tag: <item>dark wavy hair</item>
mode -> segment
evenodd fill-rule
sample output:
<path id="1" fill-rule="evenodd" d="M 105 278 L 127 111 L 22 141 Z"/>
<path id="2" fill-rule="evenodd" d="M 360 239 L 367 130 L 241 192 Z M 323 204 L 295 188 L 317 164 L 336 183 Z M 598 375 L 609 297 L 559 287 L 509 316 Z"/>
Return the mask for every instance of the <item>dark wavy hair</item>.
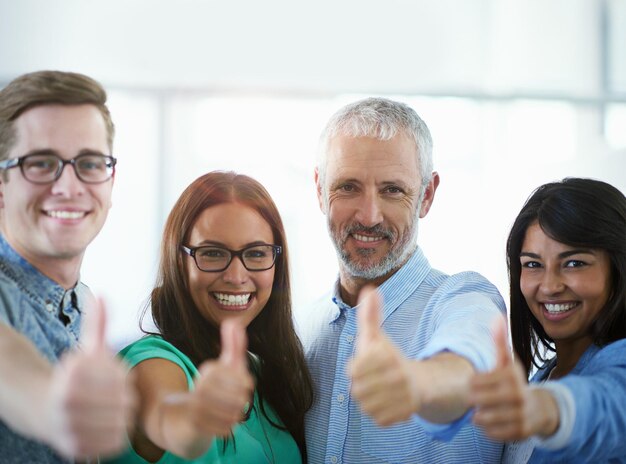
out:
<path id="1" fill-rule="evenodd" d="M 306 456 L 304 433 L 304 414 L 312 405 L 313 392 L 311 378 L 305 362 L 302 346 L 295 332 L 292 316 L 287 244 L 284 228 L 278 210 L 266 189 L 258 182 L 250 177 L 232 172 L 214 171 L 200 177 L 187 187 L 174 206 L 166 222 L 161 247 L 161 255 L 156 287 L 152 291 L 150 302 L 153 320 L 162 337 L 186 354 L 197 365 L 208 359 L 216 359 L 220 353 L 220 329 L 202 315 L 194 303 L 188 290 L 188 277 L 181 245 L 187 244 L 192 229 L 199 215 L 208 208 L 225 203 L 235 203 L 247 206 L 258 212 L 271 227 L 275 244 L 281 246 L 283 251 L 277 258 L 271 295 L 263 309 L 247 328 L 249 350 L 257 355 L 261 362 L 260 369 L 256 369 L 258 398 L 268 402 L 277 413 L 284 425 L 274 424 L 278 428 L 286 429 L 294 438 L 305 460 Z M 269 419 L 261 401 L 261 412 Z"/>
<path id="2" fill-rule="evenodd" d="M 582 178 L 566 178 L 561 181 L 545 184 L 536 189 L 528 199 L 514 222 L 507 241 L 507 263 L 509 276 L 511 333 L 513 346 L 528 374 L 533 366 L 540 367 L 554 350 L 553 341 L 533 315 L 521 291 L 520 284 L 521 269 L 520 254 L 527 229 L 536 222 L 550 238 L 569 246 L 605 250 L 610 257 L 611 295 L 589 330 L 594 344 L 601 346 L 626 337 L 626 198 L 618 189 L 602 181 Z"/>

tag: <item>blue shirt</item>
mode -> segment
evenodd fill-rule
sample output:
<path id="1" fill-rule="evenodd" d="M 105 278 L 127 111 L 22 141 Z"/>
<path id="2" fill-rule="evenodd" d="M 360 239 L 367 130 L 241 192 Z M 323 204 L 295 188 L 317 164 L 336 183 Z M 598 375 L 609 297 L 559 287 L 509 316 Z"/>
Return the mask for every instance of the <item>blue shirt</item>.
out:
<path id="1" fill-rule="evenodd" d="M 87 287 L 79 283 L 74 289 L 66 290 L 40 272 L 18 254 L 0 234 L 0 322 L 10 326 L 30 339 L 42 355 L 52 363 L 56 362 L 63 353 L 76 345 L 80 330 L 81 312 L 78 308 L 82 308 L 89 293 Z M 23 437 L 15 433 L 0 420 L 0 463 L 24 463 L 28 462 L 47 463 L 67 462 L 48 447 L 38 442 Z"/>
<path id="2" fill-rule="evenodd" d="M 602 348 L 593 345 L 588 348 L 570 373 L 561 379 L 545 382 L 540 387 L 549 389 L 559 405 L 560 422 L 558 431 L 547 440 L 532 439 L 521 443 L 507 444 L 505 455 L 506 462 L 553 463 L 626 463 L 626 440 L 624 435 L 626 428 L 626 339 L 621 339 Z M 532 382 L 544 382 L 557 361 L 554 357 L 532 377 Z"/>
<path id="3" fill-rule="evenodd" d="M 431 424 L 416 416 L 409 420 L 389 427 L 378 427 L 371 418 L 360 411 L 359 406 L 350 396 L 350 380 L 346 373 L 346 365 L 353 355 L 357 328 L 356 310 L 340 300 L 338 283 L 332 293 L 308 309 L 299 326 L 307 360 L 314 381 L 315 397 L 313 406 L 306 416 L 306 437 L 309 463 L 316 463 L 440 463 L 499 462 L 503 445 L 489 440 L 469 420 L 470 412 L 451 424 Z M 467 358 L 478 371 L 486 371 L 495 364 L 495 351 L 490 330 L 493 319 L 505 312 L 505 305 L 497 289 L 479 274 L 467 272 L 449 276 L 431 268 L 419 247 L 405 265 L 379 287 L 384 301 L 382 328 L 397 347 L 410 359 L 424 359 L 445 351 L 453 352 Z"/>

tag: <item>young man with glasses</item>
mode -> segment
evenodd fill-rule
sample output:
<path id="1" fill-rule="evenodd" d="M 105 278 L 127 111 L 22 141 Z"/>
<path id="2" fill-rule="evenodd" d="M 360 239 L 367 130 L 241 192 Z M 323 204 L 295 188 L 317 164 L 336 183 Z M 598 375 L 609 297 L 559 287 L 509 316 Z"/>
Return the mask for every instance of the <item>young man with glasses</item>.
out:
<path id="1" fill-rule="evenodd" d="M 73 73 L 43 71 L 20 76 L 0 91 L 0 453 L 2 462 L 65 462 L 72 457 L 83 458 L 97 454 L 111 454 L 125 445 L 125 429 L 132 402 L 125 387 L 125 367 L 104 348 L 104 313 L 100 303 L 96 303 L 85 285 L 79 281 L 81 264 L 87 246 L 101 230 L 109 211 L 116 159 L 111 156 L 114 128 L 106 103 L 106 92 L 97 82 L 86 76 Z M 93 307 L 89 332 L 84 334 L 84 346 L 78 347 L 78 338 L 85 307 Z"/>

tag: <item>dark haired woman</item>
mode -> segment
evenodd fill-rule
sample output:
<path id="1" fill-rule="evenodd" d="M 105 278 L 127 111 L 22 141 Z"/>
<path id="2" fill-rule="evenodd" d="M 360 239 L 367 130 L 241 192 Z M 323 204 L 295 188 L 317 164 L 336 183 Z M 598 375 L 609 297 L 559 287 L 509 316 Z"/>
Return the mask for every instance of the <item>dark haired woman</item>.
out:
<path id="1" fill-rule="evenodd" d="M 162 243 L 158 283 L 151 296 L 152 317 L 160 333 L 146 336 L 123 350 L 122 355 L 131 366 L 140 396 L 140 406 L 136 425 L 130 434 L 131 448 L 116 462 L 131 463 L 157 462 L 162 463 L 300 463 L 306 457 L 303 428 L 304 415 L 312 403 L 311 381 L 292 321 L 287 249 L 284 229 L 277 209 L 266 190 L 250 177 L 229 172 L 211 172 L 197 179 L 184 191 L 168 217 Z"/>
<path id="2" fill-rule="evenodd" d="M 513 442 L 506 445 L 502 462 L 626 462 L 626 298 L 626 199 L 620 191 L 606 183 L 590 179 L 568 178 L 562 181 L 543 185 L 532 194 L 517 217 L 509 235 L 507 250 L 511 295 L 511 330 L 513 346 L 518 359 L 513 362 L 508 351 L 504 326 L 497 330 L 495 336 L 499 349 L 499 360 L 494 371 L 476 376 L 472 386 L 473 401 L 476 407 L 474 422 L 482 426 L 492 438 Z M 538 369 L 528 386 L 526 379 L 534 366 Z"/>

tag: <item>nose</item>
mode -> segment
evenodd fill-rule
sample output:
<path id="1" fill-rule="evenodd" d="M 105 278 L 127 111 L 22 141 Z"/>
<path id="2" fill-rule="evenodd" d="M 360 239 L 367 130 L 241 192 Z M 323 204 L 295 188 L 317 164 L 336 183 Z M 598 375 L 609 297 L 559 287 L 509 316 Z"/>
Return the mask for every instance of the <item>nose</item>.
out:
<path id="1" fill-rule="evenodd" d="M 380 199 L 376 193 L 370 192 L 366 192 L 357 199 L 358 203 L 355 218 L 359 223 L 367 227 L 371 227 L 383 222 L 383 218 L 382 209 L 380 203 Z"/>
<path id="2" fill-rule="evenodd" d="M 248 270 L 244 266 L 239 256 L 234 256 L 228 267 L 223 271 L 223 281 L 234 284 L 241 284 L 246 282 L 248 277 Z"/>
<path id="3" fill-rule="evenodd" d="M 563 291 L 565 287 L 561 274 L 558 270 L 551 269 L 547 269 L 543 274 L 540 284 L 541 291 L 546 295 L 555 295 Z"/>
<path id="4" fill-rule="evenodd" d="M 85 185 L 77 176 L 73 166 L 66 164 L 64 166 L 60 176 L 52 185 L 52 194 L 70 197 L 82 194 L 85 189 Z"/>

